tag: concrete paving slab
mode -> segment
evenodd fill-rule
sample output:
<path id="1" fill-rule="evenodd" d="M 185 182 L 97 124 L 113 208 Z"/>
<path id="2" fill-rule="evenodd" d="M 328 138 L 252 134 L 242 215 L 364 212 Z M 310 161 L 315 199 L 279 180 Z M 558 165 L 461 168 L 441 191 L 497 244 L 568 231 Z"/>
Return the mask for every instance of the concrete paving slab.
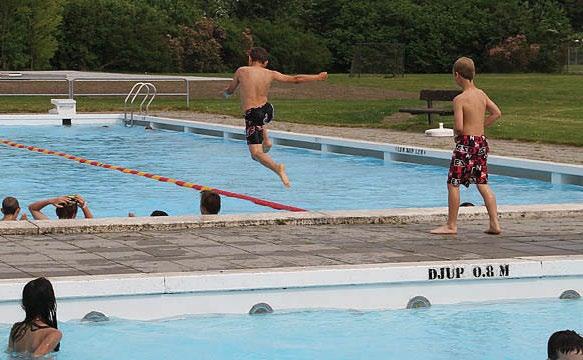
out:
<path id="1" fill-rule="evenodd" d="M 199 271 L 322 266 L 345 264 L 365 264 L 512 258 L 560 255 L 583 255 L 583 215 L 576 214 L 565 217 L 549 219 L 531 217 L 502 219 L 503 232 L 500 236 L 491 236 L 481 232 L 487 224 L 487 219 L 461 219 L 459 225 L 460 233 L 455 236 L 434 236 L 427 232 L 437 225 L 434 220 L 430 222 L 416 221 L 410 224 L 379 223 L 375 224 L 267 225 L 248 227 L 193 228 L 172 231 L 114 232 L 84 234 L 0 235 L 0 279 L 18 278 L 41 275 L 50 276 L 147 273 L 160 272 L 195 272 Z"/>

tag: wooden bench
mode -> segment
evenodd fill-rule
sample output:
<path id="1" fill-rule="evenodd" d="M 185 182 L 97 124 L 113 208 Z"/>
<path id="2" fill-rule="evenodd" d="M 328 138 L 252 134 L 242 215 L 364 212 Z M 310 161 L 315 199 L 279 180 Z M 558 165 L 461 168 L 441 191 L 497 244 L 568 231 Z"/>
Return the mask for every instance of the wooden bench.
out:
<path id="1" fill-rule="evenodd" d="M 405 108 L 399 109 L 399 112 L 408 113 L 416 115 L 421 114 L 427 114 L 428 118 L 428 124 L 432 124 L 432 115 L 436 114 L 440 116 L 449 116 L 453 115 L 453 110 L 443 109 L 437 108 L 433 108 L 433 101 L 453 101 L 454 98 L 462 92 L 459 90 L 420 90 L 420 100 L 427 101 L 427 108 Z"/>

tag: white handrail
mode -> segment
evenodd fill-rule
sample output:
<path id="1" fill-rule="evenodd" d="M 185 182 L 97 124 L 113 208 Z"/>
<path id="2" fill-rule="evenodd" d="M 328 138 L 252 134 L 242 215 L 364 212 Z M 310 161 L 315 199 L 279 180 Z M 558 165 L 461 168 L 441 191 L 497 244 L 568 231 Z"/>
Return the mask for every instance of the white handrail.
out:
<path id="1" fill-rule="evenodd" d="M 134 110 L 133 105 L 137 97 L 142 94 L 142 89 L 145 88 L 146 92 L 141 102 L 140 101 L 139 113 L 142 115 L 148 115 L 150 105 L 153 101 L 157 93 L 157 90 L 154 84 L 142 82 L 137 82 L 139 83 L 134 84 L 130 91 L 127 95 L 124 101 L 124 125 L 132 127 L 134 123 Z M 129 101 L 130 108 L 131 110 L 130 114 L 130 118 L 128 121 L 127 112 L 128 101 L 130 98 L 131 96 L 131 101 Z M 146 103 L 145 114 L 143 108 Z"/>

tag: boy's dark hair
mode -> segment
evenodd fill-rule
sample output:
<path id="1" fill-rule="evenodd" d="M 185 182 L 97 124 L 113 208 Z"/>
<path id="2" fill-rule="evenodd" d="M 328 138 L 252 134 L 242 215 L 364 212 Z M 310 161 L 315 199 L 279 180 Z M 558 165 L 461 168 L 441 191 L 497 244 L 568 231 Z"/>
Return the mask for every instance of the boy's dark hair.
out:
<path id="1" fill-rule="evenodd" d="M 256 61 L 262 63 L 264 63 L 268 61 L 268 57 L 269 55 L 267 51 L 264 48 L 260 47 L 254 47 L 250 49 L 249 54 L 251 60 L 255 62 Z"/>
<path id="2" fill-rule="evenodd" d="M 152 212 L 150 216 L 153 217 L 164 216 L 168 216 L 168 214 L 164 211 L 158 210 L 156 210 Z"/>
<path id="3" fill-rule="evenodd" d="M 62 206 L 61 207 L 57 207 L 56 210 L 56 214 L 59 219 L 74 219 L 76 216 L 78 208 L 78 206 L 76 202 L 68 202 L 60 205 Z"/>
<path id="4" fill-rule="evenodd" d="M 459 74 L 463 78 L 470 81 L 474 79 L 475 75 L 475 66 L 473 60 L 467 57 L 462 57 L 457 59 L 453 67 L 453 72 Z"/>
<path id="5" fill-rule="evenodd" d="M 558 359 L 560 353 L 567 354 L 573 352 L 578 354 L 583 352 L 583 337 L 582 337 L 574 331 L 570 330 L 566 330 L 562 331 L 558 331 L 551 335 L 548 341 L 548 359 L 554 360 Z"/>
<path id="6" fill-rule="evenodd" d="M 220 196 L 216 193 L 212 191 L 208 190 L 201 191 L 200 208 L 202 215 L 215 215 L 219 213 L 221 208 L 221 200 Z"/>
<path id="7" fill-rule="evenodd" d="M 17 199 L 13 197 L 7 197 L 3 200 L 2 204 L 2 208 L 1 210 L 4 215 L 14 215 L 16 212 L 20 207 Z"/>

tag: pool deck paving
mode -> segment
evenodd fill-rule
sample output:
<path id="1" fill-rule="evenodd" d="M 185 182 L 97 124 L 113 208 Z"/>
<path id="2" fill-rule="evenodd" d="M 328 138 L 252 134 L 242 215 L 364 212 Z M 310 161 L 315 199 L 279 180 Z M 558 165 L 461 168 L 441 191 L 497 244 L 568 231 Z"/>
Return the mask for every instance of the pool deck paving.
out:
<path id="1" fill-rule="evenodd" d="M 397 224 L 285 225 L 214 227 L 165 231 L 109 232 L 66 234 L 52 233 L 41 235 L 0 235 L 0 279 L 12 279 L 45 276 L 49 277 L 118 274 L 140 274 L 278 268 L 392 263 L 514 258 L 529 256 L 583 255 L 583 214 L 575 213 L 567 216 L 511 218 L 503 219 L 503 235 L 493 236 L 482 233 L 487 226 L 487 218 L 461 219 L 457 236 L 435 236 L 427 232 L 438 224 L 426 221 Z"/>

